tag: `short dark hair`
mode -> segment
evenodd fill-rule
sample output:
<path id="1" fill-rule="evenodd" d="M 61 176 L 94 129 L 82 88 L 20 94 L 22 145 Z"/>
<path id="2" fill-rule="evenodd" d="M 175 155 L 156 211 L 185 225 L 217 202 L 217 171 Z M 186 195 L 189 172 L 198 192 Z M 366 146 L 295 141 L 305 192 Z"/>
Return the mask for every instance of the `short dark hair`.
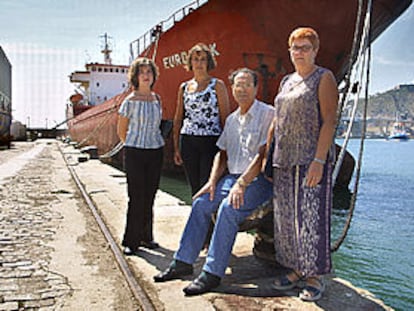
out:
<path id="1" fill-rule="evenodd" d="M 198 43 L 192 47 L 189 51 L 187 57 L 186 64 L 185 66 L 188 71 L 192 71 L 192 67 L 191 62 L 194 52 L 195 53 L 205 52 L 207 55 L 207 71 L 209 71 L 215 68 L 217 64 L 215 59 L 211 51 L 207 45 L 203 43 Z"/>
<path id="2" fill-rule="evenodd" d="M 240 73 L 246 73 L 252 76 L 255 88 L 258 84 L 258 74 L 254 71 L 248 68 L 245 67 L 234 70 L 229 76 L 229 80 L 232 86 L 234 83 L 235 77 Z"/>
<path id="3" fill-rule="evenodd" d="M 153 82 L 150 87 L 152 88 L 157 79 L 159 75 L 159 71 L 157 66 L 151 59 L 144 57 L 138 57 L 140 58 L 135 59 L 131 65 L 130 65 L 128 73 L 128 79 L 129 83 L 133 86 L 134 89 L 138 89 L 139 85 L 139 83 L 138 76 L 140 67 L 145 66 L 150 66 L 151 69 L 154 77 Z"/>

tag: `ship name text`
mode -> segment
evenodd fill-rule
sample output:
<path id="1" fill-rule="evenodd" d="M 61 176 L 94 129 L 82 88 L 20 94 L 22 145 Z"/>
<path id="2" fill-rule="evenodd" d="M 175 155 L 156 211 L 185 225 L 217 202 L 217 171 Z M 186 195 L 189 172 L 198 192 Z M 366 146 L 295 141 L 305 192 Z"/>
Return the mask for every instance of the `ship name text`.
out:
<path id="1" fill-rule="evenodd" d="M 182 51 L 178 53 L 177 53 L 167 56 L 162 59 L 164 68 L 167 69 L 171 69 L 178 66 L 183 66 L 186 64 L 188 56 L 188 52 L 186 51 Z M 213 43 L 208 45 L 213 56 L 219 56 L 220 54 L 217 50 L 216 43 Z"/>

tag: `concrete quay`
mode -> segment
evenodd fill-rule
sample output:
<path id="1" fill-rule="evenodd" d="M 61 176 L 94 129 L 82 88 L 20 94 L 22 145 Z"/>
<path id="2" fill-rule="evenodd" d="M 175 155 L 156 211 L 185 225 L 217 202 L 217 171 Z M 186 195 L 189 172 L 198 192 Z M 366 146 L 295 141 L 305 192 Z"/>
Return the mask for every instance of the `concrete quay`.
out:
<path id="1" fill-rule="evenodd" d="M 91 214 L 88 210 L 76 187 L 55 141 L 40 140 L 36 142 L 14 143 L 11 150 L 0 150 L 0 310 L 138 310 L 139 306 L 133 298 L 130 290 L 123 276 L 120 272 L 106 243 Z"/>
<path id="2" fill-rule="evenodd" d="M 24 163 L 18 169 L 18 163 L 23 157 L 13 157 L 9 160 L 4 161 L 0 150 L 0 207 L 0 310 L 42 309 L 47 310 L 137 310 L 141 308 L 134 301 L 117 269 L 107 244 L 82 203 L 63 160 L 62 154 L 76 173 L 92 199 L 112 235 L 119 245 L 124 229 L 127 202 L 126 181 L 124 173 L 97 160 L 78 162 L 79 151 L 70 146 L 54 140 L 39 140 L 21 152 L 23 156 L 31 152 L 35 160 Z M 185 297 L 182 290 L 200 271 L 206 254 L 202 252 L 195 266 L 194 276 L 163 283 L 154 283 L 151 277 L 167 267 L 178 245 L 181 234 L 191 207 L 186 205 L 174 196 L 158 190 L 154 208 L 154 237 L 162 248 L 155 250 L 142 249 L 136 256 L 127 257 L 127 261 L 134 273 L 138 282 L 145 290 L 157 310 L 381 310 L 392 310 L 367 291 L 353 286 L 348 282 L 333 275 L 326 280 L 328 286 L 323 298 L 315 303 L 306 303 L 297 298 L 298 289 L 282 293 L 271 288 L 271 281 L 283 272 L 274 266 L 255 258 L 252 252 L 254 236 L 243 232 L 238 234 L 226 276 L 215 291 L 201 296 Z M 28 281 L 36 278 L 42 281 L 32 284 Z M 34 254 L 27 255 L 29 249 Z M 21 183 L 26 178 L 31 179 Z"/>

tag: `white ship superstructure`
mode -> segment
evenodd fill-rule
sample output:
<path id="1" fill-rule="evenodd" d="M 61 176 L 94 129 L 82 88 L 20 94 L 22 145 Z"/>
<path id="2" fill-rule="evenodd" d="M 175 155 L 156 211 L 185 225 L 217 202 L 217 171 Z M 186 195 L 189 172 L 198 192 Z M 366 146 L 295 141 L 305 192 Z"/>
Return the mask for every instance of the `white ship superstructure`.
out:
<path id="1" fill-rule="evenodd" d="M 104 46 L 101 52 L 104 54 L 104 63 L 89 63 L 85 65 L 85 71 L 76 71 L 70 74 L 70 82 L 77 83 L 76 93 L 82 95 L 82 97 L 78 96 L 73 97 L 75 100 L 74 104 L 88 105 L 93 106 L 98 105 L 118 94 L 124 92 L 128 87 L 128 83 L 127 74 L 129 66 L 123 65 L 113 65 L 110 55 L 112 51 L 109 46 L 108 37 L 105 33 L 104 37 L 105 41 Z"/>

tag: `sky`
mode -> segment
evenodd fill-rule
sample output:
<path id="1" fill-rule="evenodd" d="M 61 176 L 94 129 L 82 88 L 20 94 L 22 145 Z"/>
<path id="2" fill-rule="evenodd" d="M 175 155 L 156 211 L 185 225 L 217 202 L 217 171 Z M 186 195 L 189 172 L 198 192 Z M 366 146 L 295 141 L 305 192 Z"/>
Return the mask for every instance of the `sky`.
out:
<path id="1" fill-rule="evenodd" d="M 112 39 L 113 51 L 111 55 L 113 64 L 129 64 L 129 43 L 136 39 L 156 24 L 192 1 L 188 0 L 55 0 L 0 0 L 0 44 L 12 64 L 12 98 L 13 118 L 31 127 L 51 128 L 65 119 L 65 109 L 69 96 L 73 93 L 74 87 L 69 81 L 70 73 L 76 70 L 83 70 L 86 62 L 103 62 L 103 56 L 100 52 L 102 40 L 101 36 L 106 32 Z M 372 59 L 370 85 L 370 93 L 373 94 L 391 89 L 400 84 L 414 83 L 414 41 L 411 36 L 414 29 L 414 3 L 408 10 L 376 40 L 372 46 Z"/>

